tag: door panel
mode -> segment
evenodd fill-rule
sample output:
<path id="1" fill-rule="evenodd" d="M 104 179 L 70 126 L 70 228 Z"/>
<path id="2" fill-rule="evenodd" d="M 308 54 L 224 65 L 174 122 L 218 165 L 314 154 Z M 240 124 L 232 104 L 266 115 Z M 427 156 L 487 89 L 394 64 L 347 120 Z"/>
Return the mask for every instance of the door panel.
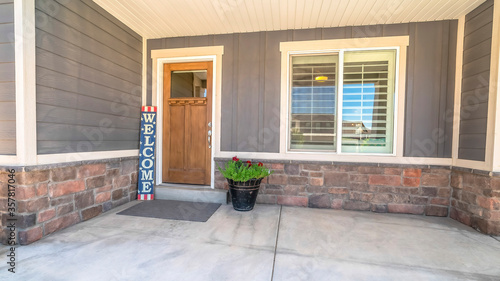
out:
<path id="1" fill-rule="evenodd" d="M 164 99 L 163 106 L 164 110 L 163 117 L 164 124 L 163 133 L 163 182 L 197 184 L 210 185 L 211 151 L 208 136 L 211 122 L 212 106 L 212 62 L 204 62 L 200 63 L 164 64 Z"/>

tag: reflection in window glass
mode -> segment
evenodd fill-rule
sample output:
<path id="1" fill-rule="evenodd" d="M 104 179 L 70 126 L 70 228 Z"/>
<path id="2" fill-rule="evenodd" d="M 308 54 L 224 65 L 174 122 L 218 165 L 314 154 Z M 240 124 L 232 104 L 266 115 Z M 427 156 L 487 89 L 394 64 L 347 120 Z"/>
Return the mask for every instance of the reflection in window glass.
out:
<path id="1" fill-rule="evenodd" d="M 373 153 L 392 153 L 393 145 L 394 105 L 395 83 L 395 50 L 384 50 L 382 51 L 367 51 L 345 52 L 344 59 L 344 68 L 342 114 L 342 152 Z"/>
<path id="2" fill-rule="evenodd" d="M 206 97 L 206 88 L 207 70 L 196 70 L 194 71 L 173 71 L 171 74 L 171 98 L 183 98 L 202 97 Z"/>
<path id="3" fill-rule="evenodd" d="M 328 150 L 332 151 L 336 149 L 335 143 L 336 135 L 336 99 L 338 55 L 319 55 L 297 56 L 292 57 L 291 100 L 290 149 L 322 150 Z"/>

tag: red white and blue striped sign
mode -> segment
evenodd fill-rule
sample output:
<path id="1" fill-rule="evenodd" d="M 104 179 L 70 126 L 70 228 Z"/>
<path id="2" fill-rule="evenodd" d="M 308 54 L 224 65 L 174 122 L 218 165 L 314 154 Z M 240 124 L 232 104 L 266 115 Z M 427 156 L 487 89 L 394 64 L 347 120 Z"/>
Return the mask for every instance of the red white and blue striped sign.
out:
<path id="1" fill-rule="evenodd" d="M 154 200 L 154 172 L 155 154 L 156 132 L 156 114 L 157 108 L 153 106 L 143 106 L 141 114 L 141 127 L 140 144 L 139 163 L 138 186 L 138 200 Z"/>

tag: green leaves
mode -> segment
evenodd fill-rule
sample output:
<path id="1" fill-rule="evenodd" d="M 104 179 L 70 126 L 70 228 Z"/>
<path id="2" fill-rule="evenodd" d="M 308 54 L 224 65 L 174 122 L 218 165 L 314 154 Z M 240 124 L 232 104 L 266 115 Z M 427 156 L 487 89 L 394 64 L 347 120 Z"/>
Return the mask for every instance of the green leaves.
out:
<path id="1" fill-rule="evenodd" d="M 264 166 L 260 161 L 256 166 L 249 161 L 245 163 L 233 156 L 233 160 L 228 161 L 225 165 L 225 169 L 222 169 L 218 164 L 217 166 L 219 170 L 225 178 L 240 182 L 245 182 L 251 179 L 256 179 L 263 178 L 272 174 L 272 171 Z"/>

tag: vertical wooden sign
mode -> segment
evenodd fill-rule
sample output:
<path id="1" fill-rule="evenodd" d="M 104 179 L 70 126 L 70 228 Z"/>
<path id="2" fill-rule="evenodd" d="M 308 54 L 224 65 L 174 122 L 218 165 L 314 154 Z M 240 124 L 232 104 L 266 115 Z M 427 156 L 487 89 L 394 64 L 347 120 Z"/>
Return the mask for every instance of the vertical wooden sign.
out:
<path id="1" fill-rule="evenodd" d="M 139 162 L 138 185 L 138 200 L 154 200 L 154 171 L 155 155 L 156 133 L 156 114 L 157 108 L 152 106 L 143 106 L 141 114 L 141 130 L 140 141 Z"/>

